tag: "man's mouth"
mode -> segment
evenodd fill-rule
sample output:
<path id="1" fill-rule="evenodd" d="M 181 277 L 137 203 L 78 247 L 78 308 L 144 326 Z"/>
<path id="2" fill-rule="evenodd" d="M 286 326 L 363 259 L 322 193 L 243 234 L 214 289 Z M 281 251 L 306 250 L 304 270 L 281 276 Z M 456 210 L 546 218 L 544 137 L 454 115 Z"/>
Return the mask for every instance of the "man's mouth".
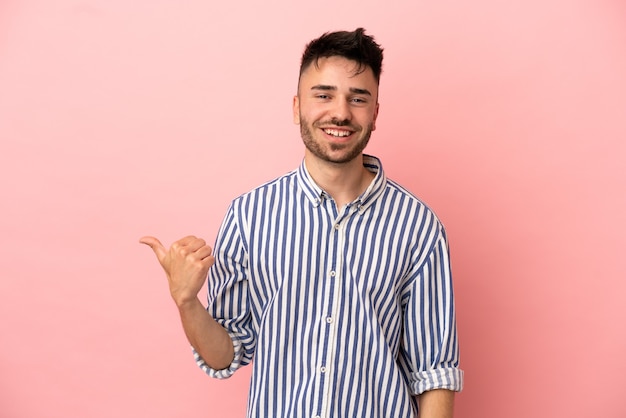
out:
<path id="1" fill-rule="evenodd" d="M 353 133 L 350 131 L 345 130 L 331 129 L 327 128 L 322 130 L 329 135 L 340 138 L 349 136 Z"/>

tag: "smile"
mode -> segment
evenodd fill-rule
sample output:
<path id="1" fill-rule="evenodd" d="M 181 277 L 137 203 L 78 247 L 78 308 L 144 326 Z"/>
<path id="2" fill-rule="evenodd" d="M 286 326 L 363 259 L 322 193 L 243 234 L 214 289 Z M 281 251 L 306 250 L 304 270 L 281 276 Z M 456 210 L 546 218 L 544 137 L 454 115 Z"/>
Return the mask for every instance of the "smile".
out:
<path id="1" fill-rule="evenodd" d="M 351 131 L 332 129 L 323 129 L 326 134 L 336 137 L 346 137 L 351 135 L 352 133 Z"/>

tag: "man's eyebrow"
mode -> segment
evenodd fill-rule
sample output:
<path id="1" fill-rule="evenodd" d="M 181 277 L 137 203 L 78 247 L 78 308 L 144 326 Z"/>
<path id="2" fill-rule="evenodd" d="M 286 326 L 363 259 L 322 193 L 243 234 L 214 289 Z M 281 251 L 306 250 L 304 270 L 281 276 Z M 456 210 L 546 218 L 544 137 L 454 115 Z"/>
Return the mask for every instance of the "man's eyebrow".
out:
<path id="1" fill-rule="evenodd" d="M 323 85 L 319 84 L 321 85 L 315 85 L 311 87 L 311 90 L 316 90 L 333 91 L 337 90 L 337 87 L 335 86 L 327 85 Z"/>
<path id="2" fill-rule="evenodd" d="M 366 89 L 354 88 L 350 88 L 350 90 L 351 92 L 356 94 L 367 95 L 371 96 L 371 92 L 370 91 Z"/>
<path id="3" fill-rule="evenodd" d="M 336 86 L 328 85 L 324 85 L 318 84 L 320 85 L 315 85 L 311 87 L 311 90 L 334 91 L 338 90 Z M 356 88 L 352 87 L 348 89 L 352 93 L 366 95 L 370 96 L 372 95 L 370 91 L 366 89 Z"/>

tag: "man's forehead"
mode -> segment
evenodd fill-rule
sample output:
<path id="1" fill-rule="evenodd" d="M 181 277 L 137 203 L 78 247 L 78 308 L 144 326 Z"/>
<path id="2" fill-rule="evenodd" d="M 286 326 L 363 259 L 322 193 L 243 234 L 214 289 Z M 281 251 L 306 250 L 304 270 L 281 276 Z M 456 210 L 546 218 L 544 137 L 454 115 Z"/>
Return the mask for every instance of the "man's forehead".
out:
<path id="1" fill-rule="evenodd" d="M 345 72 L 349 78 L 353 79 L 359 84 L 372 84 L 378 86 L 371 67 L 366 64 L 340 56 L 333 56 L 329 57 L 321 57 L 311 62 L 302 72 L 299 79 L 300 85 L 304 80 L 306 84 L 310 83 L 319 84 L 319 80 L 325 78 L 322 76 L 330 73 L 335 74 L 335 70 L 339 69 L 338 73 Z M 355 85 L 354 87 L 359 87 Z"/>

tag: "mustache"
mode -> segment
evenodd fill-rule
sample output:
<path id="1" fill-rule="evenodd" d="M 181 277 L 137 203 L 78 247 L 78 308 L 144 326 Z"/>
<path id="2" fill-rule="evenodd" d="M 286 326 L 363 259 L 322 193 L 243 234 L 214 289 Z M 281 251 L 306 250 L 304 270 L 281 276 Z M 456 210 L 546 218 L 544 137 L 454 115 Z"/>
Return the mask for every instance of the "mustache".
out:
<path id="1" fill-rule="evenodd" d="M 358 127 L 351 124 L 350 120 L 346 119 L 341 120 L 337 118 L 333 118 L 329 121 L 323 121 L 315 124 L 318 126 L 331 125 L 333 125 L 339 127 L 349 127 L 356 131 L 356 130 L 360 129 Z"/>

